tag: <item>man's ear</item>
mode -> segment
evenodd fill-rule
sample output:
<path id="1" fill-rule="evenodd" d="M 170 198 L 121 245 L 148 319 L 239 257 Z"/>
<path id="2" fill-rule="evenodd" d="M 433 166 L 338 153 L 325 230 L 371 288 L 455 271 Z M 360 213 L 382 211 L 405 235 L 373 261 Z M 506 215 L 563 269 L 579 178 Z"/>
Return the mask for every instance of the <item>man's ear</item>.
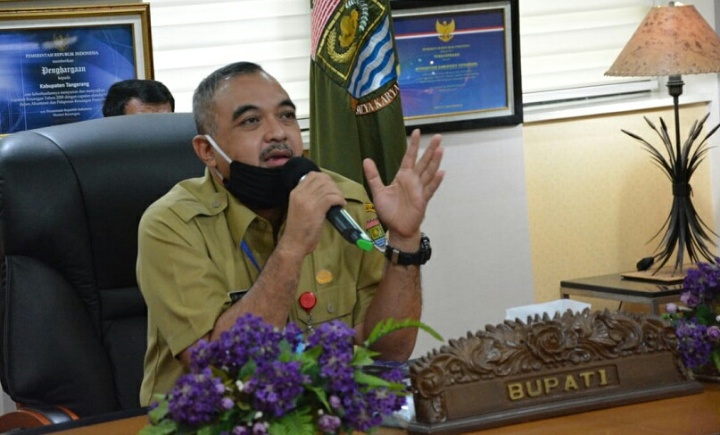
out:
<path id="1" fill-rule="evenodd" d="M 203 163 L 208 167 L 213 168 L 217 166 L 216 158 L 216 154 L 215 150 L 204 135 L 195 135 L 192 142 L 194 150 L 196 154 Z"/>

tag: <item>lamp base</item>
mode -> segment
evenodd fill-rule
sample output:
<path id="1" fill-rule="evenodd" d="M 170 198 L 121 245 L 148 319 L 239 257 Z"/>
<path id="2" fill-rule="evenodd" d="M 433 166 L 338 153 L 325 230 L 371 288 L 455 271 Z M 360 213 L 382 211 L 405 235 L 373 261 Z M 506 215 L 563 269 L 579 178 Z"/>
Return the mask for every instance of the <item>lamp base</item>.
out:
<path id="1" fill-rule="evenodd" d="M 683 267 L 683 270 L 679 271 L 675 270 L 675 267 L 671 266 L 667 266 L 658 271 L 647 270 L 643 271 L 632 271 L 634 272 L 621 273 L 621 276 L 626 279 L 648 282 L 653 282 L 661 284 L 675 284 L 683 282 L 685 277 L 686 271 L 689 266 Z"/>

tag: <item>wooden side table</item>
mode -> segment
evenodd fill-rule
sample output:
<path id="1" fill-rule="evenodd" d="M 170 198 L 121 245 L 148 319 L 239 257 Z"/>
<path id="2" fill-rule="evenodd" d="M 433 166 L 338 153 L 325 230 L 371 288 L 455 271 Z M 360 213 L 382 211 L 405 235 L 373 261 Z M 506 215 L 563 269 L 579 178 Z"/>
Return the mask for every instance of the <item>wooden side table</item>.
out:
<path id="1" fill-rule="evenodd" d="M 560 293 L 562 298 L 568 298 L 572 295 L 645 304 L 650 305 L 650 312 L 655 315 L 660 315 L 659 308 L 661 304 L 679 301 L 683 286 L 682 282 L 675 284 L 661 284 L 654 282 L 623 278 L 619 273 L 560 281 Z"/>

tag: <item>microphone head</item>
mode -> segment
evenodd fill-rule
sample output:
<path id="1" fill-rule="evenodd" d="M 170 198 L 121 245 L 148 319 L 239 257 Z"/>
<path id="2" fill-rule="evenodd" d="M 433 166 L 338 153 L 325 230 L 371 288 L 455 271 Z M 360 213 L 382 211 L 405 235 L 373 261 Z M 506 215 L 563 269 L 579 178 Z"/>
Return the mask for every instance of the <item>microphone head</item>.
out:
<path id="1" fill-rule="evenodd" d="M 304 157 L 299 156 L 290 158 L 282 167 L 281 173 L 284 185 L 289 190 L 294 189 L 302 177 L 308 173 L 314 171 L 319 172 L 320 170 L 318 166 L 312 161 Z"/>

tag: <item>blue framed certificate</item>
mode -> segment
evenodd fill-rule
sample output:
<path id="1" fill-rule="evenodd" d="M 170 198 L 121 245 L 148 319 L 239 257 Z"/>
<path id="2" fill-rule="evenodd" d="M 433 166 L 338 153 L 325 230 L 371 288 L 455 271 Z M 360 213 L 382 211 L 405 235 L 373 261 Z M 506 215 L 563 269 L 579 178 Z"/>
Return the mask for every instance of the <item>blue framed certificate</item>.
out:
<path id="1" fill-rule="evenodd" d="M 102 107 L 108 88 L 116 81 L 135 78 L 152 78 L 153 73 L 149 27 L 149 4 L 134 5 L 14 10 L 0 11 L 0 134 L 8 134 L 20 131 L 102 117 Z"/>
<path id="2" fill-rule="evenodd" d="M 396 0 L 392 2 L 394 31 L 400 69 L 398 79 L 405 123 L 409 130 L 422 125 L 423 131 L 443 131 L 503 125 L 522 124 L 522 101 L 519 53 L 519 26 L 517 0 L 494 1 L 430 0 Z"/>

